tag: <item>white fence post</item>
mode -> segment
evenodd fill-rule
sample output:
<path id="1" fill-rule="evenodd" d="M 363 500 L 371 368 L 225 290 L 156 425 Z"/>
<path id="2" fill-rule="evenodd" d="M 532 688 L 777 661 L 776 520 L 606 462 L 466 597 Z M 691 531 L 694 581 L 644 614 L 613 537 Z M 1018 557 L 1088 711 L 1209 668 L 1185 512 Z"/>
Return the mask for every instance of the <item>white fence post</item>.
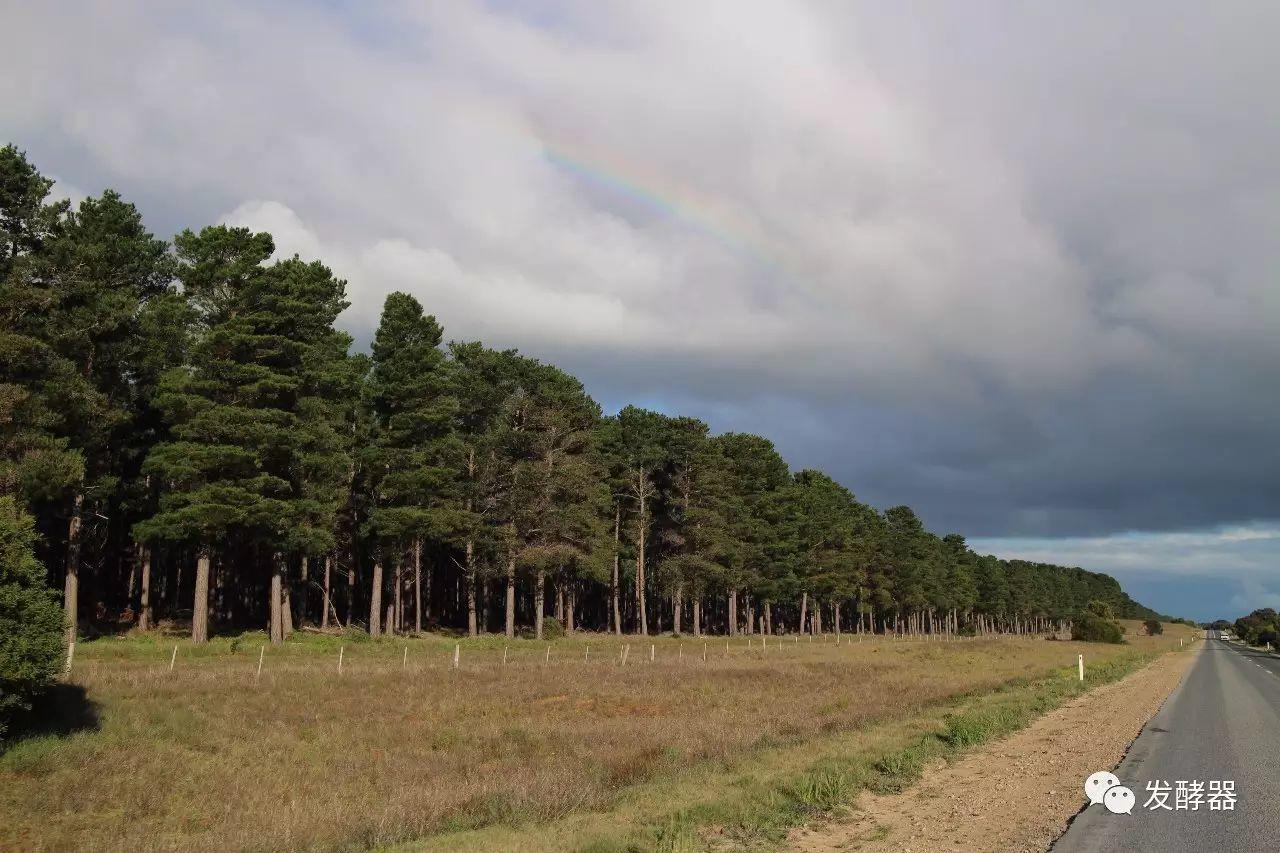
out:
<path id="1" fill-rule="evenodd" d="M 1084 678 L 1084 668 L 1083 655 L 1082 653 L 1078 655 L 1078 673 L 1079 681 L 1083 682 Z"/>
<path id="2" fill-rule="evenodd" d="M 340 646 L 340 651 L 338 665 L 338 674 L 341 675 L 343 671 L 343 663 L 345 648 L 345 646 Z M 176 646 L 175 649 L 176 652 Z"/>
<path id="3" fill-rule="evenodd" d="M 455 649 L 453 659 L 453 668 L 459 668 L 460 660 L 460 644 L 455 644 Z M 505 663 L 505 646 L 504 648 L 504 665 Z"/>
<path id="4" fill-rule="evenodd" d="M 255 676 L 255 684 L 260 677 L 265 653 L 265 645 L 260 648 L 260 655 L 257 670 Z"/>

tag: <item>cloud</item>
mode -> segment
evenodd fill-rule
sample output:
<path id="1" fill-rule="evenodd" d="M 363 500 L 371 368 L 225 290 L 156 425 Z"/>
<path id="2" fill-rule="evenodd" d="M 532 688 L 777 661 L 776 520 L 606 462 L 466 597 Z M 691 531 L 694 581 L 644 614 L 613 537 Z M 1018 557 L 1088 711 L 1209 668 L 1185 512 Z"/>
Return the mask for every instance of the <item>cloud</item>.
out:
<path id="1" fill-rule="evenodd" d="M 1280 518 L 1280 455 L 1273 434 L 1280 417 L 1279 263 L 1280 133 L 1269 98 L 1280 76 L 1272 40 L 1280 10 L 1263 4 L 1134 3 L 1121 7 L 794 3 L 459 2 L 437 4 L 307 5 L 30 4 L 9 14 L 0 41 L 0 124 L 47 170 L 85 187 L 117 186 L 161 232 L 223 220 L 272 231 L 281 253 L 321 258 L 350 282 L 346 327 L 365 342 L 391 289 L 413 291 L 455 337 L 518 347 L 575 371 L 609 405 L 635 400 L 773 436 L 793 463 L 829 469 L 868 501 L 914 504 L 935 529 L 1048 538 L 1042 552 L 1177 571 L 1195 560 L 1145 547 L 1117 553 L 1058 537 L 1250 526 Z"/>

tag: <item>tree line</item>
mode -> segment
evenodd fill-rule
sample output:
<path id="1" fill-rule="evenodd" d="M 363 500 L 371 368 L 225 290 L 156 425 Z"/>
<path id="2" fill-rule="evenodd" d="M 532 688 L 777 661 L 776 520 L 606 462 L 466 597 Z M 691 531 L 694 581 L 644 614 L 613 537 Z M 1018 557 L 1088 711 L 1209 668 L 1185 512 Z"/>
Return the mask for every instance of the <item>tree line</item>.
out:
<path id="1" fill-rule="evenodd" d="M 368 354 L 334 325 L 347 304 L 344 282 L 318 260 L 276 259 L 271 235 L 217 224 L 161 241 L 147 230 L 137 209 L 111 190 L 73 206 L 50 197 L 51 183 L 11 144 L 0 152 L 0 489 L 34 518 L 39 559 L 62 596 L 69 634 L 190 621 L 192 639 L 204 642 L 212 628 L 265 627 L 277 643 L 300 626 L 363 628 L 373 635 L 439 628 L 542 635 L 545 625 L 617 632 L 770 633 L 825 630 L 912 633 L 1035 632 L 1080 613 L 1090 601 L 1106 601 L 1119 617 L 1154 617 L 1106 574 L 975 554 L 960 534 L 934 535 L 907 505 L 878 512 L 820 470 L 791 471 L 768 438 L 742 433 L 714 434 L 701 420 L 630 407 L 608 416 L 569 373 L 519 353 L 446 338 L 438 321 L 409 293 L 388 295 Z"/>

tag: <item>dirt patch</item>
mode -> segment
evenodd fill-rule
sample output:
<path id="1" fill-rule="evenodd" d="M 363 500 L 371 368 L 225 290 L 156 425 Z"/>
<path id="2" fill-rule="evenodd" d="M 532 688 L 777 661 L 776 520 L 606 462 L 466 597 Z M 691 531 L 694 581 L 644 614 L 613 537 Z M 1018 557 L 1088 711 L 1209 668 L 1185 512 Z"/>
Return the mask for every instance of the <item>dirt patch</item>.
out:
<path id="1" fill-rule="evenodd" d="M 792 850 L 825 853 L 840 851 L 1045 851 L 1083 805 L 1082 781 L 1092 772 L 1115 767 L 1148 720 L 1155 714 L 1199 653 L 1167 654 L 1125 679 L 1101 687 L 1049 713 L 1009 738 L 979 748 L 949 766 L 942 762 L 926 771 L 920 784 L 902 794 L 883 796 L 862 793 L 851 820 L 794 832 L 790 838 Z"/>

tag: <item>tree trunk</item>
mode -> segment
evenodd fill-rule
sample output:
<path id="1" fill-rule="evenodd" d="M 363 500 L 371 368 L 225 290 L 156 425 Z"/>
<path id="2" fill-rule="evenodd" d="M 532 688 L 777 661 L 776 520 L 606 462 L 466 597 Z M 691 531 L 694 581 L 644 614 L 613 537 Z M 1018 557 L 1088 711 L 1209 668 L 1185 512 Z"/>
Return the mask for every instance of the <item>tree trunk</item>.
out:
<path id="1" fill-rule="evenodd" d="M 772 606 L 771 601 L 766 600 L 763 604 L 764 608 L 764 632 L 769 635 L 773 635 L 772 614 Z"/>
<path id="2" fill-rule="evenodd" d="M 611 590 L 612 619 L 615 634 L 620 636 L 622 632 L 620 605 L 620 556 L 619 552 L 620 544 L 620 505 L 615 505 L 614 554 Z"/>
<path id="3" fill-rule="evenodd" d="M 465 545 L 465 570 L 467 585 L 467 605 L 468 635 L 473 637 L 478 635 L 477 600 L 477 574 L 474 564 L 474 542 L 473 538 L 467 538 Z"/>
<path id="4" fill-rule="evenodd" d="M 675 589 L 672 602 L 673 612 L 673 633 L 676 637 L 681 635 L 682 622 L 683 593 L 683 584 L 678 584 Z"/>
<path id="5" fill-rule="evenodd" d="M 808 596 L 807 591 L 802 594 L 802 599 L 799 620 L 799 633 L 803 634 L 806 630 L 806 621 L 808 606 Z"/>
<path id="6" fill-rule="evenodd" d="M 369 626 L 370 637 L 380 637 L 382 616 L 381 610 L 383 570 L 381 554 L 374 561 L 371 591 Z"/>
<path id="7" fill-rule="evenodd" d="M 572 634 L 575 630 L 576 589 L 571 582 L 566 590 L 565 611 L 565 632 Z"/>
<path id="8" fill-rule="evenodd" d="M 139 629 L 146 632 L 151 629 L 153 619 L 150 589 L 151 584 L 152 548 L 146 543 L 140 543 L 141 574 L 140 587 Z"/>
<path id="9" fill-rule="evenodd" d="M 79 574 L 83 503 L 83 493 L 77 492 L 73 500 L 68 525 L 68 538 L 64 592 L 64 608 L 66 623 L 66 644 L 74 643 L 77 637 L 78 623 Z"/>
<path id="10" fill-rule="evenodd" d="M 645 553 L 647 518 L 647 499 L 642 491 L 640 499 L 640 517 L 638 522 L 636 563 L 637 573 L 636 581 L 639 633 L 645 637 L 648 633 L 646 602 Z"/>
<path id="11" fill-rule="evenodd" d="M 415 601 L 415 634 L 420 634 L 422 630 L 422 603 L 421 570 L 421 540 L 415 537 L 414 544 L 414 579 Z"/>
<path id="12" fill-rule="evenodd" d="M 834 632 L 838 638 L 841 633 L 840 606 L 839 602 L 833 602 L 832 604 L 833 612 Z"/>
<path id="13" fill-rule="evenodd" d="M 393 616 L 389 633 L 398 634 L 402 633 L 404 624 L 403 613 L 403 599 L 402 595 L 404 583 L 403 576 L 403 570 L 404 562 L 402 553 L 399 553 L 395 562 L 395 566 L 393 571 L 394 587 L 394 593 L 392 605 L 393 609 Z"/>
<path id="14" fill-rule="evenodd" d="M 301 597 L 298 624 L 305 624 L 309 616 L 310 584 L 309 568 L 310 564 L 309 555 L 304 553 L 301 558 L 300 569 L 300 587 Z M 291 597 L 288 593 L 289 587 L 286 583 L 286 598 Z M 291 611 L 290 618 L 286 622 L 291 621 Z"/>
<path id="15" fill-rule="evenodd" d="M 700 596 L 695 596 L 692 603 L 693 633 L 695 637 L 701 636 L 701 601 Z"/>
<path id="16" fill-rule="evenodd" d="M 505 635 L 509 638 L 513 638 L 515 633 L 515 587 L 516 561 L 514 555 L 509 557 L 507 566 L 506 577 L 505 624 Z"/>
<path id="17" fill-rule="evenodd" d="M 539 640 L 543 639 L 543 624 L 545 604 L 545 571 L 540 567 L 536 570 L 535 589 L 535 638 Z"/>
<path id="18" fill-rule="evenodd" d="M 192 626 L 192 641 L 196 643 L 203 643 L 208 641 L 208 632 L 210 557 L 210 550 L 208 545 L 202 545 L 198 552 L 193 603 Z"/>
<path id="19" fill-rule="evenodd" d="M 355 607 L 356 595 L 356 567 L 358 559 L 358 552 L 354 540 L 355 540 L 354 534 L 350 557 L 351 561 L 348 568 L 347 575 L 347 584 L 348 598 L 346 604 L 346 610 L 347 614 L 346 625 L 348 628 L 352 625 Z"/>
<path id="20" fill-rule="evenodd" d="M 285 640 L 293 633 L 294 625 L 291 598 L 291 583 L 287 576 L 288 565 L 284 562 L 282 569 L 281 620 L 281 641 Z"/>
<path id="21" fill-rule="evenodd" d="M 280 555 L 273 555 L 269 590 L 269 635 L 271 644 L 280 644 L 283 640 L 282 611 L 282 584 L 280 560 Z"/>
<path id="22" fill-rule="evenodd" d="M 321 621 L 321 628 L 327 628 L 329 624 L 329 619 L 331 604 L 331 584 L 332 554 L 326 554 L 324 567 L 323 582 L 323 605 Z"/>
<path id="23" fill-rule="evenodd" d="M 729 589 L 728 598 L 728 635 L 733 636 L 737 634 L 737 589 Z"/>

